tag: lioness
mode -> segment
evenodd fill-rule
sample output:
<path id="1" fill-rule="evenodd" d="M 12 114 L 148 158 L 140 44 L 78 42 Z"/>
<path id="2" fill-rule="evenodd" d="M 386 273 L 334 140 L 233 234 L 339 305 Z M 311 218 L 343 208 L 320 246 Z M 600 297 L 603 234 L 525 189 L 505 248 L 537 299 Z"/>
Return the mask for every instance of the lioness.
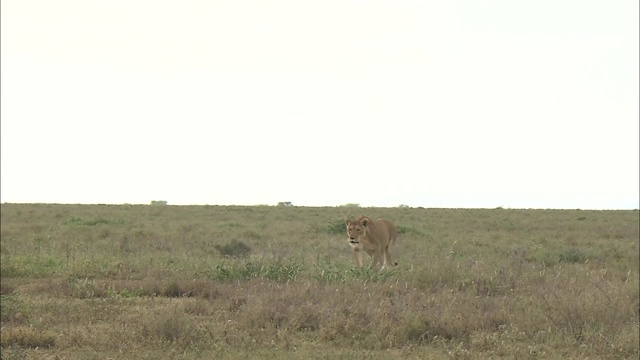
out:
<path id="1" fill-rule="evenodd" d="M 366 252 L 369 256 L 373 257 L 370 268 L 375 266 L 379 263 L 383 264 L 381 270 L 385 268 L 387 265 L 392 263 L 392 258 L 393 252 L 397 239 L 397 232 L 396 228 L 390 221 L 382 219 L 375 220 L 363 215 L 354 220 L 349 219 L 345 220 L 349 239 L 349 243 L 353 250 L 353 257 L 358 268 L 362 268 L 362 264 L 363 252 Z M 397 262 L 392 264 L 397 266 Z"/>

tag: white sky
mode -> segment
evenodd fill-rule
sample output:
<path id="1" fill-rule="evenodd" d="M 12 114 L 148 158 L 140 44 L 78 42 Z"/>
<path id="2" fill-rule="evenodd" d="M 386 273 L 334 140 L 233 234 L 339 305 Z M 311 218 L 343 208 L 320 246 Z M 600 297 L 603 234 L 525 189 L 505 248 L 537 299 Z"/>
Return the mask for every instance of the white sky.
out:
<path id="1" fill-rule="evenodd" d="M 268 1 L 1 0 L 1 202 L 92 203 L 145 203 L 161 199 L 173 204 L 272 204 L 290 200 L 294 205 L 329 206 L 351 203 L 372 206 L 476 207 L 626 209 L 639 208 L 639 2 L 635 0 L 442 1 L 374 1 L 370 0 Z"/>

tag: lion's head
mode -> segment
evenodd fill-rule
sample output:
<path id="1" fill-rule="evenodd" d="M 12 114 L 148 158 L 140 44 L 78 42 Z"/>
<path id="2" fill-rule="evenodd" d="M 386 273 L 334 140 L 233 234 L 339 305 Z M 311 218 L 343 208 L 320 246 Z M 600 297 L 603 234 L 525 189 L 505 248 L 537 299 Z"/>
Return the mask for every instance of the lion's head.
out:
<path id="1" fill-rule="evenodd" d="M 355 220 L 347 219 L 345 222 L 347 227 L 347 231 L 350 245 L 355 248 L 358 247 L 362 247 L 361 240 L 362 237 L 366 236 L 367 226 L 369 219 L 366 217 L 361 217 Z"/>

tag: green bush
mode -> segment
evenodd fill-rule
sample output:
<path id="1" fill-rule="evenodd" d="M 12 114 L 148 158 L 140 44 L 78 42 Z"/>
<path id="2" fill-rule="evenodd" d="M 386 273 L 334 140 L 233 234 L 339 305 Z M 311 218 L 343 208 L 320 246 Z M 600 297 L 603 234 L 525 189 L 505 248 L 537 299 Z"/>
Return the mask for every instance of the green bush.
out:
<path id="1" fill-rule="evenodd" d="M 225 257 L 238 258 L 247 257 L 252 249 L 243 242 L 234 239 L 230 243 L 223 245 L 218 244 L 213 247 L 218 250 L 221 255 Z"/>

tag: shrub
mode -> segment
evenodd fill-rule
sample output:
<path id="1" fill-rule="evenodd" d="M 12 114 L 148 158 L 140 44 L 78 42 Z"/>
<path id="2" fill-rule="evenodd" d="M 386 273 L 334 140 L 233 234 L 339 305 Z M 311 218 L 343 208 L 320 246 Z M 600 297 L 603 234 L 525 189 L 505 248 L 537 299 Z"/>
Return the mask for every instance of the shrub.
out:
<path id="1" fill-rule="evenodd" d="M 234 239 L 230 243 L 223 245 L 216 244 L 214 247 L 223 257 L 239 258 L 248 256 L 251 250 L 251 248 L 243 242 Z"/>
<path id="2" fill-rule="evenodd" d="M 580 248 L 572 247 L 573 248 L 566 249 L 559 254 L 559 262 L 576 263 L 583 263 L 588 260 L 588 256 Z"/>

